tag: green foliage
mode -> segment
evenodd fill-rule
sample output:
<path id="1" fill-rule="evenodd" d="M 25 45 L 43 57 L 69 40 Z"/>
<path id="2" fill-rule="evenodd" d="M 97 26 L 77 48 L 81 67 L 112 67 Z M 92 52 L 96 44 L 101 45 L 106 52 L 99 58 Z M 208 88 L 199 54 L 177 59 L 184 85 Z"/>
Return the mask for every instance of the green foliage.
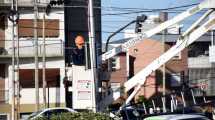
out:
<path id="1" fill-rule="evenodd" d="M 141 96 L 138 97 L 137 102 L 140 103 L 146 102 L 146 101 L 145 97 L 141 95 Z"/>
<path id="2" fill-rule="evenodd" d="M 50 119 L 42 117 L 40 118 L 35 119 L 37 120 L 112 120 L 110 117 L 105 114 L 101 113 L 85 112 L 78 112 L 76 113 L 63 113 L 59 115 L 52 115 L 50 118 Z"/>

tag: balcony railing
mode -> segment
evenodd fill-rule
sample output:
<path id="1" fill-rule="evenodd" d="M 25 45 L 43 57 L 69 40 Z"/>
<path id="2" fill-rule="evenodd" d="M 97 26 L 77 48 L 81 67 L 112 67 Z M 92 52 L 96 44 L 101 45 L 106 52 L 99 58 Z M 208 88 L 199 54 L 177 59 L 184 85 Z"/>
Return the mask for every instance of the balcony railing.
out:
<path id="1" fill-rule="evenodd" d="M 45 45 L 45 56 L 48 57 L 56 57 L 63 56 L 64 54 L 64 42 L 61 40 L 55 40 L 51 41 L 47 41 Z M 19 47 L 19 57 L 33 57 L 34 55 L 34 45 L 33 41 L 28 41 L 22 40 L 21 42 L 20 40 Z M 11 46 L 3 51 L 1 55 L 5 55 L 12 56 L 12 49 L 13 51 L 12 46 L 12 41 L 9 41 L 7 44 Z M 40 58 L 43 54 L 43 45 L 42 41 L 39 41 L 38 44 L 38 55 Z"/>
<path id="2" fill-rule="evenodd" d="M 199 57 L 189 57 L 188 60 L 188 68 L 210 68 L 212 64 L 209 62 L 209 57 L 207 56 L 201 56 Z"/>
<path id="3" fill-rule="evenodd" d="M 33 4 L 31 4 L 35 1 L 33 0 L 18 0 L 19 7 L 20 6 L 33 6 Z M 38 1 L 38 5 L 42 6 L 46 6 L 48 2 L 49 4 L 50 0 L 36 0 Z M 12 1 L 13 0 L 0 0 L 0 4 L 3 5 L 8 6 L 6 5 L 11 5 Z"/>

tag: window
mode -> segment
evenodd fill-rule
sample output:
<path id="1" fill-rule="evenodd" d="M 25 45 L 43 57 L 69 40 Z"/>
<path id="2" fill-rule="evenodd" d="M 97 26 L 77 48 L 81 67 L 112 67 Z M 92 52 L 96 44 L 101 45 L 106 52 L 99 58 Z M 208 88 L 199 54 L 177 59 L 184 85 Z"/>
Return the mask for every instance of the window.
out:
<path id="1" fill-rule="evenodd" d="M 179 120 L 210 120 L 208 118 L 204 117 L 200 117 L 198 118 L 193 118 L 181 119 Z"/>
<path id="2" fill-rule="evenodd" d="M 179 73 L 172 73 L 171 76 L 171 86 L 173 87 L 177 87 L 181 85 L 181 74 Z"/>
<path id="3" fill-rule="evenodd" d="M 43 113 L 43 116 L 48 117 L 52 116 L 53 115 L 61 115 L 59 114 L 70 112 L 68 110 L 64 109 L 52 109 L 54 110 L 49 110 Z"/>
<path id="4" fill-rule="evenodd" d="M 68 110 L 64 109 L 58 109 L 57 112 L 58 114 L 70 112 Z"/>
<path id="5" fill-rule="evenodd" d="M 0 120 L 8 120 L 8 115 L 4 114 L 0 114 Z"/>
<path id="6" fill-rule="evenodd" d="M 115 92 L 119 91 L 120 87 L 120 83 L 111 83 L 111 89 Z"/>
<path id="7" fill-rule="evenodd" d="M 4 13 L 0 13 L 0 22 L 1 20 L 0 25 L 0 47 L 3 48 L 4 48 L 5 45 L 4 41 L 5 43 L 5 30 L 7 27 L 7 15 Z"/>
<path id="8" fill-rule="evenodd" d="M 111 65 L 112 71 L 115 71 L 120 69 L 120 58 L 118 57 L 111 59 Z"/>
<path id="9" fill-rule="evenodd" d="M 34 69 L 20 69 L 19 73 L 20 83 L 21 87 L 24 88 L 34 88 L 35 84 L 34 79 Z M 59 87 L 60 85 L 60 69 L 56 68 L 47 68 L 46 71 L 46 78 L 47 84 L 48 86 L 46 87 Z M 39 87 L 42 88 L 42 69 L 39 69 Z"/>
<path id="10" fill-rule="evenodd" d="M 33 22 L 34 23 L 33 19 L 20 19 L 18 24 L 18 28 L 19 36 L 22 37 L 33 37 L 34 35 L 34 26 Z M 49 20 L 45 20 L 45 36 L 48 37 L 58 37 L 59 35 L 59 20 L 57 19 L 47 19 Z M 38 20 L 38 36 L 41 37 L 42 37 L 43 22 L 40 18 L 40 20 Z"/>

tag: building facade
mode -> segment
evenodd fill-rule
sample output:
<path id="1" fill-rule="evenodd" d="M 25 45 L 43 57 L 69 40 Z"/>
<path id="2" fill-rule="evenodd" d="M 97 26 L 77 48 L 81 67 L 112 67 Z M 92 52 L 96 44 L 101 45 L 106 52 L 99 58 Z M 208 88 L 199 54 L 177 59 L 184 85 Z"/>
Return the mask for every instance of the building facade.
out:
<path id="1" fill-rule="evenodd" d="M 42 70 L 43 66 L 42 59 L 43 54 L 45 53 L 46 64 L 45 73 L 46 77 L 45 77 L 47 85 L 46 88 L 46 102 L 48 105 L 48 107 L 61 106 L 65 106 L 65 91 L 63 81 L 64 76 L 65 78 L 64 45 L 64 11 L 62 7 L 52 8 L 52 12 L 48 15 L 45 14 L 45 9 L 50 0 L 41 0 L 37 2 L 38 7 L 37 24 L 38 48 L 38 52 L 39 68 L 38 72 L 39 84 L 39 97 L 40 109 L 45 108 L 43 98 L 42 77 L 43 75 Z M 18 23 L 14 34 L 19 36 L 14 36 L 16 53 L 15 64 L 16 71 L 15 72 L 15 86 L 19 85 L 20 89 L 19 90 L 21 95 L 15 94 L 16 98 L 20 95 L 20 98 L 19 111 L 21 118 L 30 113 L 35 111 L 35 100 L 36 102 L 34 75 L 35 63 L 34 58 L 35 54 L 34 49 L 34 27 L 33 25 L 34 21 L 33 0 L 19 0 L 18 4 L 18 8 L 19 16 Z M 8 18 L 10 12 L 11 4 L 11 0 L 6 0 L 0 3 L 1 7 L 0 13 L 5 14 L 4 20 L 3 24 L 1 21 L 1 29 L 0 34 L 2 54 L 0 56 L 0 67 L 1 71 L 0 90 L 0 114 L 4 114 L 8 116 L 8 119 L 11 115 L 11 107 L 14 97 L 12 96 L 13 88 L 12 90 L 13 74 L 12 58 L 13 56 L 13 36 L 12 29 L 13 31 L 13 26 L 12 22 Z M 43 22 L 44 24 L 45 30 L 44 34 L 45 38 L 45 49 L 43 49 Z M 16 87 L 14 91 L 19 91 Z M 17 63 L 20 66 L 17 69 Z M 19 54 L 17 54 L 17 50 L 19 50 Z"/>

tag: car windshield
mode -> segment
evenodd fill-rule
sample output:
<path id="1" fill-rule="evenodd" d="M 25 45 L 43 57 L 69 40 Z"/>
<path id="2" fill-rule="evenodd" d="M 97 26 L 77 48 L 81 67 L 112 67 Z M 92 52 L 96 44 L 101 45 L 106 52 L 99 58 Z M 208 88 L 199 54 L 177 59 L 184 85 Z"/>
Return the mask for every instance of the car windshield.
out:
<path id="1" fill-rule="evenodd" d="M 142 118 L 145 112 L 143 111 L 145 110 L 139 109 L 125 109 L 121 111 L 121 115 L 123 116 L 123 120 L 128 120 L 126 119 L 130 120 L 134 120 Z"/>
<path id="2" fill-rule="evenodd" d="M 28 119 L 32 118 L 42 112 L 43 111 L 36 111 L 38 112 L 33 112 L 28 118 Z"/>

